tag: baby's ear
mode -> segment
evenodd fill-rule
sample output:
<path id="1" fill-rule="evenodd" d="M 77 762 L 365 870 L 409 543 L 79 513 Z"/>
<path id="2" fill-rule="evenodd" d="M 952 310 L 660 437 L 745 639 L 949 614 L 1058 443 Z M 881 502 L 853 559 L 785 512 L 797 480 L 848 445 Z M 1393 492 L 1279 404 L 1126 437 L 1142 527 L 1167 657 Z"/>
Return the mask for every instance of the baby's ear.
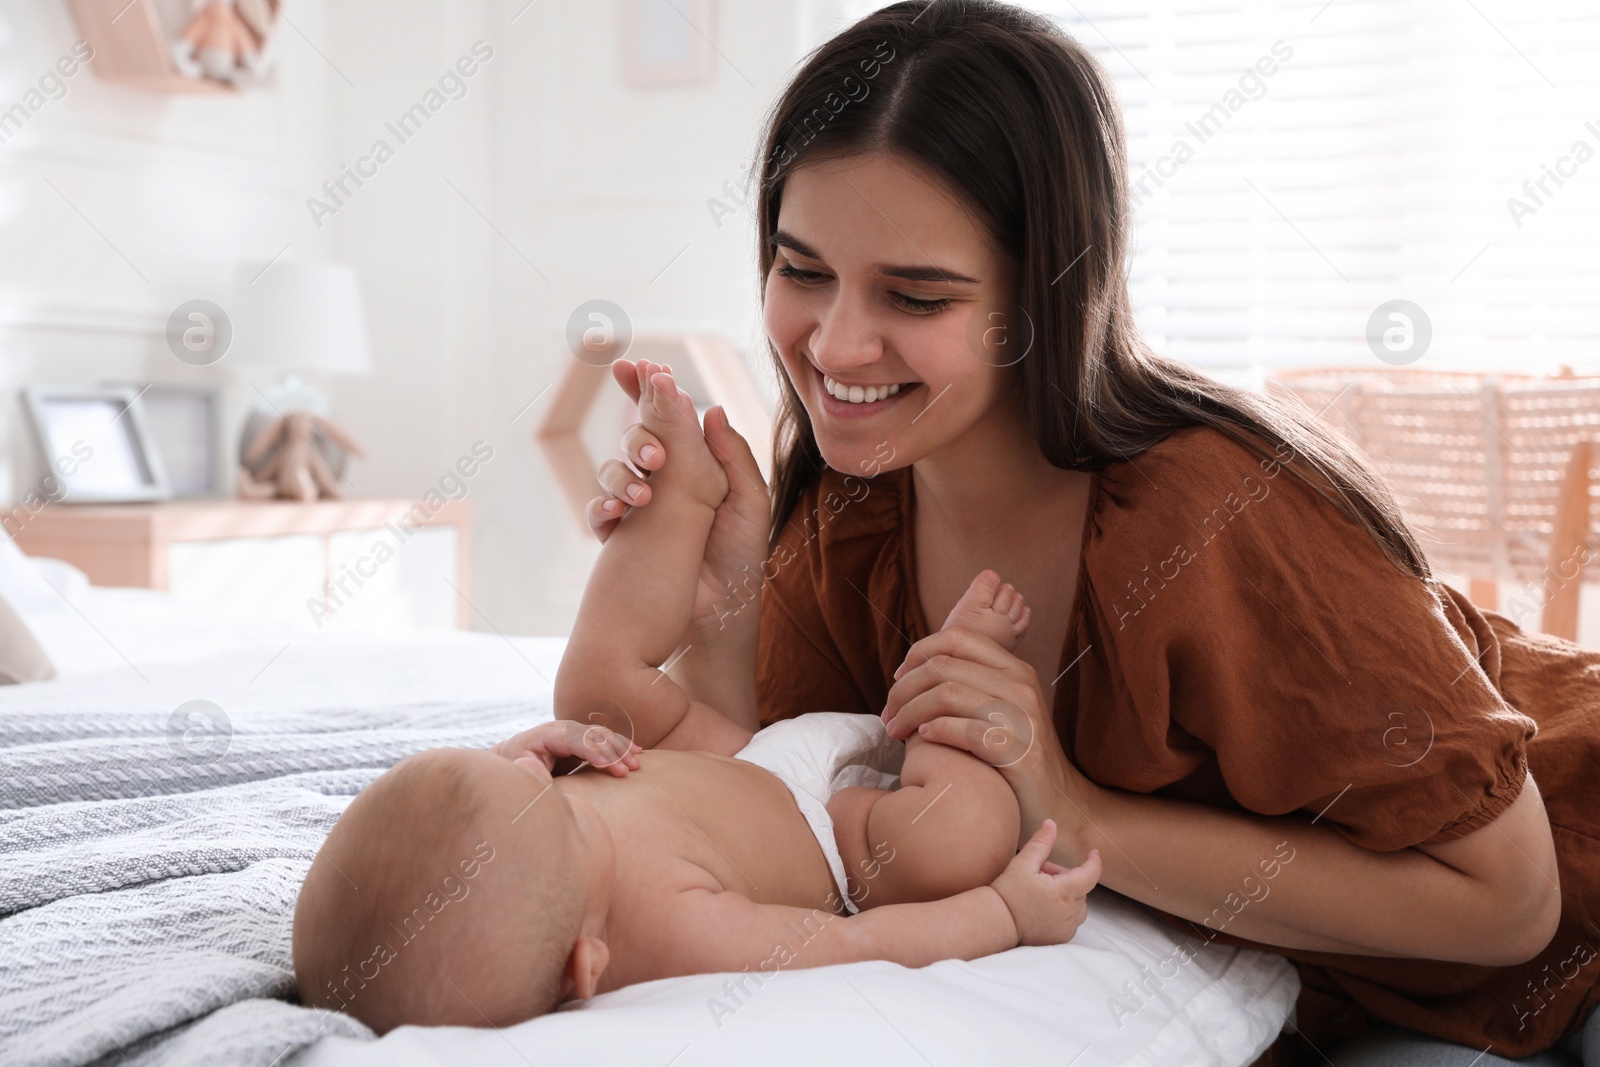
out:
<path id="1" fill-rule="evenodd" d="M 602 975 L 609 963 L 609 949 L 605 942 L 600 939 L 580 934 L 571 951 L 567 964 L 566 977 L 574 997 L 585 1001 L 595 995 Z"/>

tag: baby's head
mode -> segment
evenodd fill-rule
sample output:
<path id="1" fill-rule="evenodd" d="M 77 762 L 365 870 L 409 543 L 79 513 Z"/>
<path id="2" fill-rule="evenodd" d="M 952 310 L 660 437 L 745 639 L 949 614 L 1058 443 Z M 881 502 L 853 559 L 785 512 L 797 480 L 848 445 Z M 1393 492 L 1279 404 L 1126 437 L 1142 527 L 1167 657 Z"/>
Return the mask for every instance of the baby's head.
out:
<path id="1" fill-rule="evenodd" d="M 308 1005 L 346 1011 L 380 1034 L 400 1025 L 509 1025 L 550 1011 L 570 995 L 591 996 L 609 959 L 603 938 L 615 869 L 614 849 L 608 829 L 592 806 L 554 786 L 548 772 L 483 750 L 437 749 L 415 754 L 388 770 L 352 801 L 325 841 L 302 886 L 293 920 L 293 962 L 300 999 Z"/>

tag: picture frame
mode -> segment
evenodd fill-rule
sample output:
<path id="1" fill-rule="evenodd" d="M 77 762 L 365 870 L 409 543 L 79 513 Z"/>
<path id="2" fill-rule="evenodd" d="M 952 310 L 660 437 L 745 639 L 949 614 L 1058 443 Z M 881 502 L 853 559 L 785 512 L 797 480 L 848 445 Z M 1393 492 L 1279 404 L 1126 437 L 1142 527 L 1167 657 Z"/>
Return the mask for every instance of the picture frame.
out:
<path id="1" fill-rule="evenodd" d="M 621 0 L 621 64 L 624 84 L 637 88 L 702 85 L 712 83 L 715 73 L 715 54 L 711 39 L 715 36 L 715 0 Z"/>
<path id="2" fill-rule="evenodd" d="M 222 393 L 218 386 L 191 383 L 110 381 L 101 383 L 109 387 L 130 388 L 138 393 L 142 415 L 174 499 L 210 499 L 225 496 L 228 470 L 223 444 L 222 421 Z"/>
<path id="3" fill-rule="evenodd" d="M 49 494 L 56 503 L 140 502 L 170 499 L 171 490 L 161 458 L 150 435 L 136 389 L 122 387 L 68 386 L 30 386 L 22 391 L 39 454 L 48 473 L 43 484 L 54 482 L 59 492 Z"/>

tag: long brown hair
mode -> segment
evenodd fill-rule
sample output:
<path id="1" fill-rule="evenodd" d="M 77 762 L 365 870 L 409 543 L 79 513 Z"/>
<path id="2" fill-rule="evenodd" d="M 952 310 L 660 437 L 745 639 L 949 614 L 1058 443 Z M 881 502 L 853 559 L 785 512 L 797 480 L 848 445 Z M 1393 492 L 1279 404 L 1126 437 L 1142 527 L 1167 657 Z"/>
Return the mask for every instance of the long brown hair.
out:
<path id="1" fill-rule="evenodd" d="M 1298 401 L 1232 386 L 1154 352 L 1139 335 L 1124 274 L 1129 210 L 1121 111 L 1110 79 L 1092 55 L 1047 18 L 992 0 L 905 0 L 868 15 L 814 50 L 770 113 L 763 138 L 757 204 L 761 297 L 775 256 L 772 245 L 786 176 L 802 162 L 877 152 L 894 153 L 930 168 L 963 196 L 1016 269 L 1016 301 L 1033 321 L 1033 349 L 1019 366 L 1027 420 L 1042 454 L 1057 468 L 1092 471 L 1137 455 L 1185 425 L 1208 424 L 1266 458 L 1294 458 L 1286 467 L 1365 529 L 1397 567 L 1427 581 L 1431 570 L 1383 477 Z M 774 437 L 773 506 L 768 549 L 774 549 L 795 505 L 825 465 L 808 415 L 769 340 L 781 392 Z"/>

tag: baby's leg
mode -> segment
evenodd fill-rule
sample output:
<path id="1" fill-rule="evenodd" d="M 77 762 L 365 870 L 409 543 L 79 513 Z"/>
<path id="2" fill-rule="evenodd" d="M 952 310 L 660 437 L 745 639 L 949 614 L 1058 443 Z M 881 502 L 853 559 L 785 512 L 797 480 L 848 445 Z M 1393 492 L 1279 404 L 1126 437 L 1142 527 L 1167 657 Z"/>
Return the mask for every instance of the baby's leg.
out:
<path id="1" fill-rule="evenodd" d="M 631 511 L 620 520 L 603 546 L 589 580 L 555 682 L 555 716 L 604 725 L 648 747 L 654 746 L 686 719 L 692 705 L 686 693 L 658 668 L 672 655 L 689 622 L 705 546 L 716 508 L 728 491 L 727 475 L 704 440 L 693 404 L 660 365 L 639 361 L 641 423 L 663 442 L 672 461 L 651 476 L 652 500 L 648 506 Z M 709 748 L 742 747 L 739 738 L 700 739 Z M 708 723 L 722 717 L 700 717 Z"/>
<path id="2" fill-rule="evenodd" d="M 854 787 L 836 793 L 827 807 L 835 823 L 835 834 L 849 877 L 849 890 L 858 908 L 938 899 L 993 882 L 1016 852 L 1021 817 L 1013 792 L 997 770 L 969 753 L 913 735 L 908 741 L 899 790 L 891 791 Z M 976 577 L 944 625 L 975 629 L 1010 649 L 1015 646 L 1030 616 L 1019 594 L 990 570 Z"/>

